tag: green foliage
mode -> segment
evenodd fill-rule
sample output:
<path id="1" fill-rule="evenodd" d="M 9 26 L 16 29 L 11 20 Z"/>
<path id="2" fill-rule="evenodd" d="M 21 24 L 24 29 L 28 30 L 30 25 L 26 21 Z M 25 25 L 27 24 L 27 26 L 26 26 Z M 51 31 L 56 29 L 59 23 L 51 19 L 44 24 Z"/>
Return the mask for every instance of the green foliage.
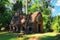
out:
<path id="1" fill-rule="evenodd" d="M 6 8 L 5 8 L 4 4 L 1 4 L 0 2 L 0 13 L 4 13 Z"/>
<path id="2" fill-rule="evenodd" d="M 44 9 L 42 13 L 43 17 L 43 24 L 45 31 L 45 32 L 49 30 L 50 32 L 51 25 L 51 21 L 48 20 L 51 20 L 51 8 L 49 8 L 50 2 L 48 5 L 48 1 L 50 0 L 46 1 L 43 0 L 43 5 Z M 49 27 L 48 29 L 46 28 Z M 46 2 L 47 2 L 47 3 L 46 4 Z"/>
<path id="3" fill-rule="evenodd" d="M 21 2 L 17 1 L 13 6 L 13 10 L 16 11 L 19 9 L 22 10 L 22 2 L 20 1 Z"/>
<path id="4" fill-rule="evenodd" d="M 60 16 L 55 16 L 57 17 L 53 17 L 52 25 L 51 25 L 53 30 L 56 32 L 60 32 L 60 23 L 59 25 L 60 21 Z"/>
<path id="5" fill-rule="evenodd" d="M 31 7 L 28 9 L 29 13 L 32 13 L 39 10 L 40 4 L 33 3 Z"/>
<path id="6" fill-rule="evenodd" d="M 28 12 L 29 14 L 34 12 L 40 10 L 40 5 L 41 5 L 39 1 L 40 0 L 33 0 L 33 3 L 32 0 L 28 0 Z M 26 1 L 24 1 L 23 4 L 25 11 L 24 9 L 24 13 L 26 13 Z"/>
<path id="7" fill-rule="evenodd" d="M 4 27 L 9 25 L 12 15 L 12 10 L 11 12 L 10 8 L 7 8 L 11 5 L 8 4 L 10 4 L 8 0 L 1 0 L 0 3 L 0 25 L 1 23 L 0 27 Z M 8 5 L 9 5 L 9 6 L 8 7 Z"/>

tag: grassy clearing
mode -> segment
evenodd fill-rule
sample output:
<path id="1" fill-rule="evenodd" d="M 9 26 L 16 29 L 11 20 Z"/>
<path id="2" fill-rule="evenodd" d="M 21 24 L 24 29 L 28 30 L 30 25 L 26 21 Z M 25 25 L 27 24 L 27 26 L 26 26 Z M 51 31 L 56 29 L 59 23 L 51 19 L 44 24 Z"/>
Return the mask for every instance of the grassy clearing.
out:
<path id="1" fill-rule="evenodd" d="M 53 38 L 55 38 L 55 36 L 57 40 L 56 34 L 57 36 L 57 33 L 50 33 L 38 34 L 34 34 L 24 35 L 16 33 L 12 33 L 4 32 L 0 32 L 0 40 L 28 40 L 32 38 L 38 38 L 38 40 L 56 40 Z M 19 36 L 19 37 L 18 38 L 18 36 Z M 20 38 L 20 36 L 21 36 L 21 37 Z M 59 39 L 60 39 L 60 38 L 59 37 Z"/>

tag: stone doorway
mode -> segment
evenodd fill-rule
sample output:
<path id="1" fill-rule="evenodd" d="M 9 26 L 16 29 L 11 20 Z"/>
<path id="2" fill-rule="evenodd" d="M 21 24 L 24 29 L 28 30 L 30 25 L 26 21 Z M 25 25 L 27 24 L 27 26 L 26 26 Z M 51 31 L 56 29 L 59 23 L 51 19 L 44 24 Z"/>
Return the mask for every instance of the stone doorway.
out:
<path id="1" fill-rule="evenodd" d="M 41 27 L 39 23 L 37 27 L 37 32 L 40 33 L 41 33 Z"/>

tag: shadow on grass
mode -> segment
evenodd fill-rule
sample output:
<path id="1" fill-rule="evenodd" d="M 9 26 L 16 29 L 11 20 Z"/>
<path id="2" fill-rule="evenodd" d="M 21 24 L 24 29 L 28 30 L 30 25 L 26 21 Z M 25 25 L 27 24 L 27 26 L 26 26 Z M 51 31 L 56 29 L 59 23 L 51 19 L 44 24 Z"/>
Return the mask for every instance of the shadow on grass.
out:
<path id="1" fill-rule="evenodd" d="M 1 33 L 0 36 L 0 40 L 18 40 L 18 39 L 17 36 L 16 38 L 17 34 L 9 33 Z"/>
<path id="2" fill-rule="evenodd" d="M 52 36 L 46 36 L 44 37 L 38 39 L 40 40 L 52 40 L 56 37 Z"/>
<path id="3" fill-rule="evenodd" d="M 55 35 L 57 36 L 44 36 L 39 38 L 39 40 L 60 40 L 60 34 Z"/>
<path id="4" fill-rule="evenodd" d="M 60 34 L 57 34 L 54 39 L 55 40 L 60 40 Z"/>

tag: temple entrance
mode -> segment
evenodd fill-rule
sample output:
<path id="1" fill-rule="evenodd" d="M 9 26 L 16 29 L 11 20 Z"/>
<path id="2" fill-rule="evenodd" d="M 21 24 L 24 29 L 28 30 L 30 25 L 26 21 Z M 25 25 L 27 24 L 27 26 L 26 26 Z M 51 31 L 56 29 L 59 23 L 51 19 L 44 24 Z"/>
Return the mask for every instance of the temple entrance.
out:
<path id="1" fill-rule="evenodd" d="M 41 32 L 41 28 L 39 23 L 37 27 L 37 32 L 40 33 Z"/>

